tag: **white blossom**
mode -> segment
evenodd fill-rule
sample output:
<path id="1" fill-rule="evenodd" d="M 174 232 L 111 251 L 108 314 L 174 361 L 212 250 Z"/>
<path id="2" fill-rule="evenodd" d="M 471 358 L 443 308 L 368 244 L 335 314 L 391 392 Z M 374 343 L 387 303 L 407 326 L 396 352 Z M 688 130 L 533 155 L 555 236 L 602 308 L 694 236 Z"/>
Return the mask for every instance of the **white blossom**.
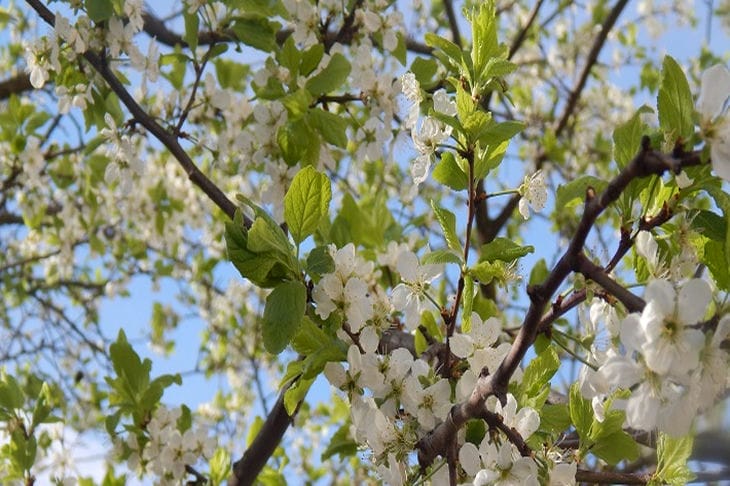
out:
<path id="1" fill-rule="evenodd" d="M 450 137 L 452 128 L 432 117 L 426 117 L 416 129 L 412 131 L 412 137 L 415 147 L 419 154 L 411 165 L 410 171 L 415 184 L 419 185 L 427 178 L 433 159 L 435 152 L 440 144 Z"/>
<path id="2" fill-rule="evenodd" d="M 522 184 L 519 189 L 519 194 L 522 196 L 519 202 L 519 211 L 524 219 L 528 219 L 530 214 L 528 205 L 538 212 L 545 208 L 547 200 L 547 189 L 542 171 L 539 170 L 530 176 L 526 176 Z"/>
<path id="3" fill-rule="evenodd" d="M 656 280 L 649 283 L 645 293 L 646 306 L 641 315 L 640 324 L 646 338 L 641 347 L 647 364 L 651 370 L 661 375 L 669 373 L 680 376 L 696 368 L 699 361 L 699 353 L 704 343 L 704 336 L 701 331 L 690 327 L 701 320 L 711 299 L 711 291 L 707 283 L 700 279 L 692 279 L 681 286 L 677 293 L 671 283 L 665 280 Z"/>
<path id="4" fill-rule="evenodd" d="M 438 89 L 433 95 L 433 102 L 434 110 L 445 115 L 450 116 L 454 116 L 457 114 L 456 105 L 455 101 L 450 98 L 444 89 Z"/>
<path id="5" fill-rule="evenodd" d="M 430 264 L 424 265 L 419 264 L 417 256 L 412 251 L 404 251 L 399 254 L 397 268 L 401 276 L 402 282 L 393 289 L 392 302 L 395 309 L 404 313 L 406 327 L 410 330 L 414 330 L 419 326 L 421 313 L 426 309 L 426 301 L 425 292 L 429 289 L 432 282 L 441 274 L 443 269 L 441 265 Z"/>
<path id="6" fill-rule="evenodd" d="M 373 315 L 373 302 L 366 279 L 372 278 L 373 272 L 373 263 L 365 261 L 355 254 L 355 246 L 351 243 L 336 251 L 333 244 L 330 249 L 335 265 L 334 273 L 325 274 L 315 286 L 312 292 L 313 299 L 316 304 L 316 313 L 325 320 L 331 313 L 337 309 L 343 310 L 351 332 L 359 332 Z"/>
<path id="7" fill-rule="evenodd" d="M 730 96 L 730 71 L 723 65 L 715 65 L 703 72 L 701 78 L 700 92 L 696 107 L 700 115 L 700 127 L 705 138 L 711 145 L 710 150 L 712 165 L 716 174 L 726 180 L 730 180 L 730 117 L 728 113 L 727 101 Z"/>

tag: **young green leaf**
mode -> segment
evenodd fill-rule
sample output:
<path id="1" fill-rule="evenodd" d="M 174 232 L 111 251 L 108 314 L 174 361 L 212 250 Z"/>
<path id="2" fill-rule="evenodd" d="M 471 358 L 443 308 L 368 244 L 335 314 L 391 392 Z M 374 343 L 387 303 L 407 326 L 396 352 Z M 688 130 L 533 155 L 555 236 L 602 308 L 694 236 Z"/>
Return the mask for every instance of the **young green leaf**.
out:
<path id="1" fill-rule="evenodd" d="M 591 187 L 599 194 L 603 191 L 608 184 L 607 182 L 594 176 L 584 175 L 564 184 L 560 185 L 557 190 L 556 201 L 555 206 L 559 208 L 565 207 L 571 204 L 578 198 L 581 202 L 585 199 L 587 188 Z"/>
<path id="2" fill-rule="evenodd" d="M 433 179 L 457 191 L 467 189 L 468 185 L 468 178 L 466 174 L 461 168 L 457 162 L 453 153 L 449 152 L 444 152 L 441 157 L 440 161 L 436 165 L 433 172 Z"/>
<path id="3" fill-rule="evenodd" d="M 636 155 L 640 149 L 642 137 L 647 135 L 649 128 L 641 119 L 641 113 L 652 110 L 640 109 L 626 122 L 619 126 L 614 130 L 613 137 L 614 145 L 613 150 L 614 158 L 619 168 L 624 168 Z"/>
<path id="4" fill-rule="evenodd" d="M 276 22 L 272 22 L 263 17 L 256 15 L 236 17 L 231 28 L 235 34 L 237 39 L 247 45 L 264 52 L 272 52 L 276 47 L 276 34 L 280 28 L 280 24 Z"/>
<path id="5" fill-rule="evenodd" d="M 431 201 L 431 206 L 442 229 L 444 236 L 449 248 L 458 253 L 462 250 L 460 242 L 456 234 L 456 216 L 451 212 L 436 205 L 435 201 Z"/>
<path id="6" fill-rule="evenodd" d="M 693 135 L 694 125 L 693 121 L 694 105 L 689 85 L 682 69 L 672 57 L 667 55 L 664 59 L 662 70 L 662 80 L 657 99 L 657 105 L 660 127 L 664 132 L 672 134 L 675 139 L 680 138 L 686 141 Z"/>
<path id="7" fill-rule="evenodd" d="M 327 216 L 331 197 L 331 187 L 329 179 L 326 175 L 318 172 L 312 166 L 308 166 L 298 172 L 294 178 L 284 200 L 284 218 L 297 245 L 307 237 L 315 232 L 323 217 Z"/>
<path id="8" fill-rule="evenodd" d="M 691 435 L 681 438 L 673 438 L 665 434 L 660 433 L 657 445 L 657 469 L 652 479 L 658 482 L 656 484 L 673 484 L 675 485 L 686 484 L 695 477 L 687 465 L 693 446 L 693 438 Z"/>
<path id="9" fill-rule="evenodd" d="M 593 413 L 590 401 L 583 398 L 578 384 L 574 383 L 570 388 L 569 401 L 569 410 L 571 420 L 582 442 L 588 439 L 593 421 Z"/>
<path id="10" fill-rule="evenodd" d="M 330 59 L 328 65 L 321 71 L 306 82 L 305 87 L 313 95 L 317 96 L 329 93 L 341 87 L 346 80 L 351 70 L 351 64 L 341 53 L 335 53 Z"/>
<path id="11" fill-rule="evenodd" d="M 508 263 L 535 251 L 533 246 L 521 246 L 508 238 L 498 237 L 486 244 L 482 245 L 480 252 L 480 260 L 492 262 L 498 260 Z"/>
<path id="12" fill-rule="evenodd" d="M 299 281 L 290 281 L 279 284 L 267 297 L 263 317 L 263 342 L 267 351 L 273 354 L 277 354 L 284 350 L 299 329 L 306 309 L 306 289 L 303 283 Z"/>

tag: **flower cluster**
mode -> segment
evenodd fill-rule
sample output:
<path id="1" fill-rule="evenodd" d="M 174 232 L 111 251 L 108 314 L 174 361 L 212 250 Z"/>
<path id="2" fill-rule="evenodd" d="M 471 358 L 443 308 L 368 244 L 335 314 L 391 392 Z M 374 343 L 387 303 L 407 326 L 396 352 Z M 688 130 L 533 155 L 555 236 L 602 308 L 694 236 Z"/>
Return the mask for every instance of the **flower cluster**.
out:
<path id="1" fill-rule="evenodd" d="M 401 88 L 406 99 L 411 102 L 404 125 L 405 129 L 411 129 L 411 134 L 414 145 L 419 154 L 411 165 L 410 171 L 416 185 L 421 184 L 427 177 L 437 149 L 444 142 L 451 136 L 452 127 L 431 116 L 427 116 L 418 124 L 418 117 L 420 110 L 420 104 L 423 100 L 419 83 L 413 73 L 408 72 L 401 77 Z M 449 98 L 445 90 L 439 89 L 433 96 L 433 102 L 434 110 L 448 116 L 456 116 L 455 102 Z"/>
<path id="2" fill-rule="evenodd" d="M 211 459 L 216 447 L 216 440 L 208 435 L 208 431 L 203 427 L 181 431 L 179 423 L 182 413 L 182 408 L 170 409 L 164 406 L 158 406 L 141 436 L 133 433 L 128 433 L 126 439 L 118 441 L 115 445 L 115 456 L 126 457 L 127 465 L 130 470 L 143 474 L 154 474 L 158 479 L 157 484 L 180 484 L 186 475 L 186 466 L 192 466 L 202 459 Z"/>
<path id="3" fill-rule="evenodd" d="M 395 309 L 404 313 L 406 327 L 410 330 L 415 330 L 420 322 L 421 313 L 426 309 L 427 291 L 430 287 L 432 282 L 442 273 L 443 269 L 442 265 L 429 264 L 425 265 L 419 264 L 417 255 L 409 250 L 399 252 L 396 267 L 403 281 L 393 289 L 392 302 Z"/>
<path id="4" fill-rule="evenodd" d="M 646 306 L 642 312 L 628 315 L 620 324 L 621 350 L 611 349 L 601 355 L 601 365 L 596 372 L 585 369 L 582 376 L 583 394 L 592 399 L 598 417 L 602 416 L 603 399 L 617 389 L 631 389 L 631 395 L 625 402 L 627 425 L 637 429 L 651 431 L 657 429 L 675 436 L 682 436 L 688 433 L 695 416 L 710 405 L 726 389 L 728 377 L 727 371 L 728 355 L 720 346 L 730 330 L 730 316 L 722 318 L 711 336 L 706 336 L 701 325 L 711 301 L 711 288 L 705 280 L 691 279 L 677 286 L 668 280 L 653 280 L 647 286 L 645 293 Z"/>
<path id="5" fill-rule="evenodd" d="M 333 311 L 340 309 L 344 314 L 351 331 L 357 333 L 373 315 L 373 300 L 369 294 L 368 282 L 372 277 L 374 269 L 374 264 L 355 254 L 355 246 L 351 243 L 338 250 L 331 244 L 330 252 L 335 264 L 335 269 L 333 273 L 325 274 L 315 286 L 312 292 L 313 299 L 316 305 L 316 312 L 322 319 L 327 319 Z"/>

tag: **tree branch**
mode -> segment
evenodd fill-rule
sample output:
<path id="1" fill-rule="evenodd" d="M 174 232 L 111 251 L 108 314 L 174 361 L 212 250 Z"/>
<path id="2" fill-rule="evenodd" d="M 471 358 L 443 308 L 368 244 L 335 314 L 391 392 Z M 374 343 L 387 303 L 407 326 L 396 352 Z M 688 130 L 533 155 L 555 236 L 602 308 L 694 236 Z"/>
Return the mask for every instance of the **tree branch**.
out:
<path id="1" fill-rule="evenodd" d="M 599 55 L 611 30 L 628 2 L 628 0 L 619 0 L 611 10 L 602 25 L 599 33 L 595 39 L 587 57 L 584 67 L 575 85 L 571 91 L 567 102 L 560 118 L 555 126 L 554 134 L 556 138 L 560 136 L 571 118 L 586 84 L 593 66 L 597 63 Z M 509 218 L 519 202 L 520 196 L 515 194 L 502 209 L 497 217 L 481 223 L 477 228 L 489 228 L 489 233 L 496 235 Z M 540 151 L 536 163 L 536 169 L 540 168 L 547 159 L 547 154 Z M 486 200 L 480 205 L 485 207 L 482 212 L 486 215 Z"/>
<path id="2" fill-rule="evenodd" d="M 582 274 L 587 278 L 597 283 L 609 293 L 621 301 L 629 312 L 640 312 L 645 306 L 645 301 L 631 292 L 611 278 L 605 270 L 588 259 L 583 252 L 576 256 L 576 271 Z"/>
<path id="3" fill-rule="evenodd" d="M 8 99 L 11 95 L 21 93 L 33 89 L 33 87 L 30 81 L 30 77 L 28 73 L 23 72 L 5 80 L 0 82 L 0 100 Z"/>
<path id="4" fill-rule="evenodd" d="M 583 215 L 568 248 L 552 270 L 543 284 L 528 287 L 527 291 L 531 304 L 524 318 L 522 326 L 511 347 L 510 351 L 496 370 L 482 369 L 472 394 L 467 400 L 452 407 L 447 419 L 417 443 L 419 451 L 419 462 L 422 467 L 429 466 L 438 455 L 444 456 L 448 445 L 456 436 L 459 429 L 469 419 L 483 416 L 486 398 L 495 394 L 504 405 L 509 381 L 536 337 L 545 307 L 568 275 L 578 267 L 578 261 L 589 233 L 599 215 L 612 203 L 616 200 L 632 180 L 651 175 L 660 175 L 669 170 L 676 172 L 683 167 L 700 163 L 700 152 L 689 153 L 678 160 L 669 155 L 651 150 L 649 138 L 645 137 L 642 141 L 642 148 L 634 158 L 608 185 L 600 197 L 587 198 Z"/>
<path id="5" fill-rule="evenodd" d="M 462 41 L 458 24 L 458 21 L 456 17 L 452 0 L 443 0 L 444 8 L 446 12 L 452 36 L 452 40 L 457 46 L 462 47 Z"/>
<path id="6" fill-rule="evenodd" d="M 92 51 L 86 51 L 82 55 L 104 79 L 137 121 L 155 136 L 172 154 L 187 174 L 189 179 L 205 193 L 211 201 L 217 205 L 229 218 L 233 219 L 237 207 L 206 175 L 202 173 L 179 143 L 176 137 L 160 125 L 139 105 L 112 71 L 106 61 Z M 38 0 L 26 0 L 29 5 L 40 15 L 43 20 L 51 26 L 55 26 L 55 19 L 53 13 Z M 250 226 L 251 221 L 244 216 L 247 225 Z"/>

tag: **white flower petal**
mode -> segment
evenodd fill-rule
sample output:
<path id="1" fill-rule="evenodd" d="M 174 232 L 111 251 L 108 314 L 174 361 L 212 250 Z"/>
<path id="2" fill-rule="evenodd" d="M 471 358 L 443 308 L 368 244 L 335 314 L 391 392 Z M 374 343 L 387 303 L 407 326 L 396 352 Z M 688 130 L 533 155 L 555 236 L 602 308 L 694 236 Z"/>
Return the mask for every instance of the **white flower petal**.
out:
<path id="1" fill-rule="evenodd" d="M 675 305 L 676 293 L 672 284 L 666 280 L 653 280 L 647 285 L 644 298 L 647 302 L 655 302 L 655 310 L 664 317 L 673 315 L 675 310 Z"/>
<path id="2" fill-rule="evenodd" d="M 702 73 L 701 78 L 700 93 L 697 102 L 697 109 L 706 120 L 711 120 L 718 116 L 722 111 L 725 102 L 730 95 L 730 73 L 724 65 L 718 64 L 706 70 Z"/>
<path id="3" fill-rule="evenodd" d="M 530 215 L 528 203 L 527 199 L 525 197 L 521 197 L 518 206 L 519 211 L 522 216 L 525 220 L 529 219 Z"/>
<path id="4" fill-rule="evenodd" d="M 727 181 L 730 181 L 730 139 L 725 138 L 712 139 L 710 151 L 712 165 L 716 175 Z M 730 124 L 726 122 L 729 127 Z"/>
<path id="5" fill-rule="evenodd" d="M 688 325 L 695 324 L 701 320 L 707 312 L 707 308 L 712 298 L 711 289 L 708 283 L 701 279 L 691 279 L 684 284 L 678 292 L 677 301 L 677 317 L 681 323 Z"/>
<path id="6" fill-rule="evenodd" d="M 459 333 L 455 333 L 449 340 L 449 344 L 451 352 L 456 356 L 460 358 L 465 358 L 469 357 L 472 353 L 474 349 L 474 343 L 471 337 L 467 335 Z"/>
<path id="7" fill-rule="evenodd" d="M 407 282 L 414 282 L 418 280 L 418 269 L 419 265 L 417 256 L 412 251 L 402 251 L 398 257 L 396 268 L 402 279 Z"/>

